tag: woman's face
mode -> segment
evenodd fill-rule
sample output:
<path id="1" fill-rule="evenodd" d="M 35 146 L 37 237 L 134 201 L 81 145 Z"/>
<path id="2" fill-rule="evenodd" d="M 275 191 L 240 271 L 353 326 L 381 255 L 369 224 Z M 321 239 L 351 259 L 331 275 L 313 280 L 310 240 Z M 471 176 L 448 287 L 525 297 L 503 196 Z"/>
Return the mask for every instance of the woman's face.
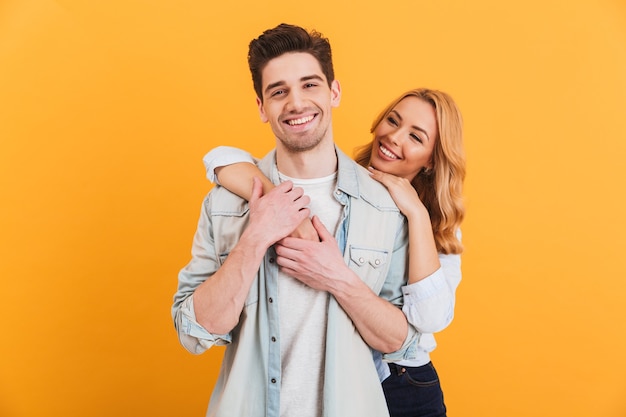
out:
<path id="1" fill-rule="evenodd" d="M 411 180 L 425 167 L 432 168 L 431 158 L 435 144 L 438 139 L 438 130 L 435 110 L 431 104 L 414 96 L 409 96 L 400 101 L 378 125 L 374 131 L 374 138 L 370 165 L 379 170 Z"/>

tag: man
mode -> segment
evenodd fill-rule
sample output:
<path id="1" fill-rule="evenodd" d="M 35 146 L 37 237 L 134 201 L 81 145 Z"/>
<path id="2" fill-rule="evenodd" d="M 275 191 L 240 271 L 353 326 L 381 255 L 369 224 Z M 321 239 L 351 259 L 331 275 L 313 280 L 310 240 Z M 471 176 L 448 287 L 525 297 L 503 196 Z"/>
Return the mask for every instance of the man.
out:
<path id="1" fill-rule="evenodd" d="M 220 186 L 214 188 L 205 199 L 192 250 L 192 260 L 180 273 L 172 313 L 182 345 L 196 355 L 215 345 L 227 345 L 221 371 L 209 404 L 208 416 L 388 416 L 386 405 L 369 347 L 386 354 L 388 360 L 406 358 L 416 333 L 398 307 L 403 302 L 400 288 L 404 281 L 407 240 L 404 220 L 385 188 L 337 148 L 333 140 L 331 111 L 340 104 L 340 85 L 334 78 L 330 45 L 320 34 L 282 23 L 251 42 L 248 59 L 262 122 L 269 122 L 276 139 L 276 149 L 259 162 L 260 169 L 278 186 L 263 196 L 260 180 L 255 179 L 249 204 Z M 313 241 L 287 237 L 310 213 L 320 241 Z"/>

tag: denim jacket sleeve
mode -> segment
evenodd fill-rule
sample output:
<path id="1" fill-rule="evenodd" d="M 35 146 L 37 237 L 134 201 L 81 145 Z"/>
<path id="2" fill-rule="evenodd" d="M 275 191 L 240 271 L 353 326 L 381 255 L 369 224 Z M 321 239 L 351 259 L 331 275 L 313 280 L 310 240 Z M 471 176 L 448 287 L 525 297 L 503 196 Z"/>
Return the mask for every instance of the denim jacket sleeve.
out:
<path id="1" fill-rule="evenodd" d="M 387 278 L 379 295 L 400 308 L 402 308 L 404 301 L 402 290 L 402 286 L 406 281 L 406 258 L 408 255 L 408 238 L 406 230 L 402 221 L 399 229 L 396 234 L 396 241 Z M 408 326 L 407 335 L 402 346 L 399 351 L 381 354 L 384 361 L 391 362 L 414 359 L 417 353 L 417 347 L 419 339 L 419 333 L 409 321 Z"/>
<path id="2" fill-rule="evenodd" d="M 196 288 L 215 273 L 221 264 L 221 259 L 215 248 L 215 243 L 211 232 L 213 227 L 209 213 L 210 202 L 214 192 L 212 191 L 204 200 L 197 228 L 192 247 L 192 259 L 179 273 L 177 290 L 172 308 L 172 315 L 180 342 L 190 353 L 199 354 L 215 345 L 224 345 L 230 343 L 231 339 L 230 334 L 212 334 L 202 327 L 196 320 L 193 302 L 193 295 Z"/>
<path id="3" fill-rule="evenodd" d="M 193 295 L 186 298 L 182 303 L 175 317 L 175 326 L 178 332 L 179 340 L 185 349 L 194 354 L 201 354 L 210 348 L 215 345 L 225 345 L 231 342 L 231 334 L 219 335 L 212 334 L 202 327 L 196 320 L 193 303 Z"/>

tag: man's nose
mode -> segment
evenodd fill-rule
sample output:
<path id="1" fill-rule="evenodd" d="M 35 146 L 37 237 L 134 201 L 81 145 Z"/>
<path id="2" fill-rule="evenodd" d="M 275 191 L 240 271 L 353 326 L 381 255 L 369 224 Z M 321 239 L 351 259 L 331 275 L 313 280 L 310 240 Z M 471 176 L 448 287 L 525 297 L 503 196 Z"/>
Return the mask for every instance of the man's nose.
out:
<path id="1" fill-rule="evenodd" d="M 305 104 L 304 98 L 302 92 L 298 91 L 291 91 L 288 97 L 287 104 L 289 111 L 294 111 L 296 112 L 301 110 L 305 107 L 304 102 Z"/>

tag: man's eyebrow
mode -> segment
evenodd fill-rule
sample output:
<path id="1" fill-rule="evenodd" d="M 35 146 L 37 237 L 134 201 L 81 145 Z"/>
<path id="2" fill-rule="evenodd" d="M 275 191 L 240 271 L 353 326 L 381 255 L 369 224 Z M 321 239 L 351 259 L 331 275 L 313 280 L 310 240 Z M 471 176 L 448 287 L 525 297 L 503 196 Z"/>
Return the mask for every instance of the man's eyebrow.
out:
<path id="1" fill-rule="evenodd" d="M 310 75 L 308 76 L 303 77 L 299 80 L 302 82 L 312 80 L 317 80 L 321 82 L 324 82 L 324 80 L 321 76 L 317 75 Z M 268 91 L 272 89 L 283 85 L 287 83 L 286 82 L 282 80 L 269 84 L 264 90 L 267 94 Z"/>
<path id="2" fill-rule="evenodd" d="M 267 93 L 270 90 L 274 88 L 285 84 L 285 81 L 281 81 L 283 80 L 270 84 L 268 84 L 264 91 Z"/>
<path id="3" fill-rule="evenodd" d="M 426 130 L 418 126 L 413 125 L 413 126 L 410 127 L 421 132 L 423 132 L 426 137 L 426 138 L 429 142 L 430 139 L 428 134 Z M 400 114 L 394 109 L 389 113 L 393 113 L 401 122 L 403 120 Z"/>
<path id="4" fill-rule="evenodd" d="M 302 77 L 301 80 L 302 81 L 317 80 L 323 82 L 324 82 L 324 80 L 321 76 L 317 75 L 309 75 L 311 76 Z"/>

